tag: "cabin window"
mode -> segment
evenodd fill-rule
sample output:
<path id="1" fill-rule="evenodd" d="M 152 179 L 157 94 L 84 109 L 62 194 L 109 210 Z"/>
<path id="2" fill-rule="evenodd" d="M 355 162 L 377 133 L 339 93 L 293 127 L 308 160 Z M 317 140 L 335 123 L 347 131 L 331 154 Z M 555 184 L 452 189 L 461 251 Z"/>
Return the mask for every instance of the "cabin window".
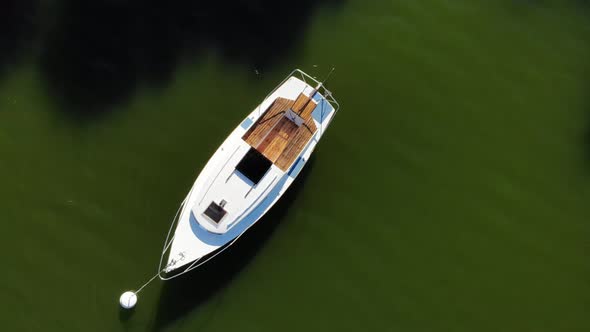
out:
<path id="1" fill-rule="evenodd" d="M 250 148 L 250 149 L 238 164 L 235 169 L 252 181 L 254 185 L 258 183 L 264 176 L 271 166 L 272 162 L 254 148 Z"/>
<path id="2" fill-rule="evenodd" d="M 212 202 L 211 203 L 205 211 L 204 214 L 209 218 L 216 223 L 219 223 L 221 219 L 225 216 L 227 212 L 224 210 L 225 200 L 222 200 L 219 205 L 218 203 Z"/>

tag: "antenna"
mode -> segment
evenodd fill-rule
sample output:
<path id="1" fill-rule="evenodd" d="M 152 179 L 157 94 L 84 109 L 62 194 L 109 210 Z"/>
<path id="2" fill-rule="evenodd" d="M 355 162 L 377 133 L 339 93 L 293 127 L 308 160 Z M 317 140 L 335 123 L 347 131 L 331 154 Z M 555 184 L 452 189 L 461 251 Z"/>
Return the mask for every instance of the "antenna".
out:
<path id="1" fill-rule="evenodd" d="M 335 69 L 335 67 L 332 67 L 330 71 L 322 82 L 319 82 L 317 86 L 315 88 L 311 93 L 309 99 L 299 110 L 294 110 L 299 116 L 307 106 L 311 100 L 312 100 L 315 95 L 329 78 Z M 328 89 L 323 88 L 325 89 L 327 93 L 329 93 Z M 304 89 L 302 90 L 305 90 L 305 86 Z"/>
<path id="2" fill-rule="evenodd" d="M 332 73 L 334 72 L 335 68 L 336 67 L 332 67 L 330 71 L 324 79 L 323 81 L 319 82 L 319 83 L 315 89 L 316 90 L 312 93 L 312 97 L 319 91 L 320 87 L 324 86 L 325 82 L 329 79 Z"/>
<path id="3" fill-rule="evenodd" d="M 321 85 L 323 85 L 330 77 L 333 72 L 334 72 L 335 68 L 336 67 L 332 67 L 330 71 L 327 75 L 325 79 L 321 82 Z"/>

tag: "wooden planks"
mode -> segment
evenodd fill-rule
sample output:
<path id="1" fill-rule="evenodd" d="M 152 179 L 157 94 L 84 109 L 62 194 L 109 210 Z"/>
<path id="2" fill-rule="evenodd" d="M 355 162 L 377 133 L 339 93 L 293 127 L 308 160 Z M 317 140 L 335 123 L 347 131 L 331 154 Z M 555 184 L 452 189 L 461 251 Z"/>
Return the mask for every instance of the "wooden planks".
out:
<path id="1" fill-rule="evenodd" d="M 305 105 L 310 99 L 309 97 L 303 94 L 300 94 L 295 101 L 292 106 L 293 111 L 294 111 L 298 114 L 300 114 L 302 110 Z"/>
<path id="2" fill-rule="evenodd" d="M 281 170 L 286 171 L 294 161 L 301 152 L 313 134 L 312 132 L 302 125 L 299 129 L 295 136 L 290 140 L 288 145 L 285 148 L 275 163 Z"/>
<path id="3" fill-rule="evenodd" d="M 275 163 L 279 158 L 292 138 L 296 134 L 299 127 L 289 119 L 283 116 L 281 120 L 277 124 L 270 132 L 257 149 L 267 157 L 271 162 Z"/>
<path id="4" fill-rule="evenodd" d="M 312 119 L 311 115 L 317 104 L 304 94 L 300 94 L 295 101 L 284 98 L 277 98 L 269 108 L 253 126 L 244 134 L 243 139 L 250 145 L 256 149 L 283 171 L 287 171 L 294 161 L 304 148 L 317 129 Z M 300 116 L 305 122 L 299 127 L 293 122 L 283 115 L 290 108 Z"/>
<path id="5" fill-rule="evenodd" d="M 269 131 L 273 128 L 282 117 L 282 115 L 292 105 L 293 101 L 285 98 L 277 98 L 269 108 L 259 119 L 246 133 L 243 138 L 248 144 L 255 148 L 258 148 L 258 146 L 267 135 Z"/>
<path id="6" fill-rule="evenodd" d="M 303 119 L 306 119 L 306 121 L 308 124 L 309 125 L 315 126 L 314 122 L 311 120 L 311 116 L 313 111 L 317 106 L 318 105 L 314 102 L 310 102 L 299 114 Z"/>
<path id="7" fill-rule="evenodd" d="M 311 114 L 317 105 L 314 101 L 311 101 L 310 97 L 307 96 L 301 93 L 295 101 L 292 107 L 293 111 L 303 118 L 306 119 L 312 116 L 311 115 Z"/>

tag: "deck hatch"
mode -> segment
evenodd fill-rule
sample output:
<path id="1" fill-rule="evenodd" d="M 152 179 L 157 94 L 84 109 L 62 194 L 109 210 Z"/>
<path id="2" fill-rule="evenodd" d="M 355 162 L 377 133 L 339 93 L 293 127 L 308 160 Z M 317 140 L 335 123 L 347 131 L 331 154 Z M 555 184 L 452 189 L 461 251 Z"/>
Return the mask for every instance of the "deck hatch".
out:
<path id="1" fill-rule="evenodd" d="M 250 149 L 238 164 L 237 163 L 236 170 L 238 171 L 250 180 L 255 185 L 261 180 L 272 165 L 272 162 L 254 148 L 251 147 Z"/>
<path id="2" fill-rule="evenodd" d="M 225 216 L 227 212 L 224 210 L 225 200 L 222 200 L 219 205 L 218 203 L 212 202 L 211 203 L 205 211 L 204 214 L 209 218 L 216 223 L 220 223 L 218 222 Z"/>

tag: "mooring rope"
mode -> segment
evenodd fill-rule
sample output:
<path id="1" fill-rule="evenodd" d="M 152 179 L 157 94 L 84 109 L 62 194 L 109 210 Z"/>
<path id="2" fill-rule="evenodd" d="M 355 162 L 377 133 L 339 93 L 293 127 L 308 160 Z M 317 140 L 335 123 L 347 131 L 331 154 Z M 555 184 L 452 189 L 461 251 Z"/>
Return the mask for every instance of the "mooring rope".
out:
<path id="1" fill-rule="evenodd" d="M 184 260 L 185 256 L 184 252 L 180 252 L 178 256 L 179 256 L 180 260 L 172 259 L 172 260 L 169 264 L 164 267 L 164 269 L 160 270 L 152 277 L 145 283 L 136 291 L 133 293 L 137 294 L 144 288 L 153 281 L 156 277 L 160 276 L 161 273 L 166 271 L 169 267 L 174 265 L 178 262 Z"/>
<path id="2" fill-rule="evenodd" d="M 134 291 L 135 294 L 137 294 L 144 288 L 149 284 L 157 277 L 158 277 L 158 276 L 160 272 L 158 272 L 158 273 L 154 275 L 151 279 L 142 285 L 138 290 Z"/>

